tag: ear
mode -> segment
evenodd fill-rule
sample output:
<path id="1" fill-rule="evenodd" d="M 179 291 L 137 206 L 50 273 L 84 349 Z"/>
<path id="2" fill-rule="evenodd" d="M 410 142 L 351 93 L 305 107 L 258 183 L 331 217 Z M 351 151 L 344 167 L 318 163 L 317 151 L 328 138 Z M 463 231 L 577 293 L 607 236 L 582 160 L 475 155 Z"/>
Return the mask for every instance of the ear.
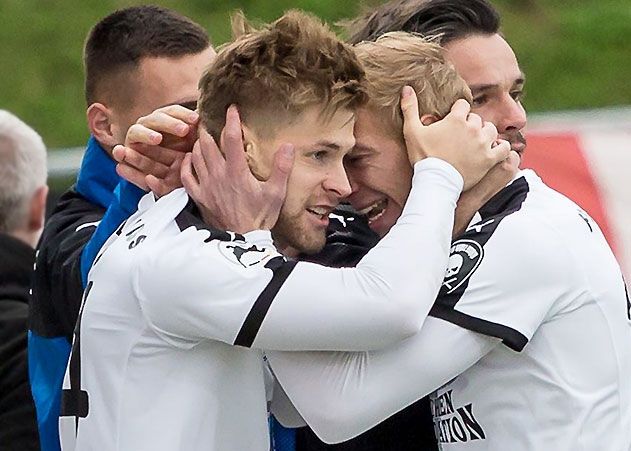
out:
<path id="1" fill-rule="evenodd" d="M 46 206 L 46 202 L 49 189 L 48 186 L 44 185 L 36 190 L 31 199 L 29 208 L 28 225 L 29 232 L 35 233 L 41 231 L 44 225 Z"/>
<path id="2" fill-rule="evenodd" d="M 246 125 L 242 123 L 243 139 L 244 149 L 246 153 L 246 158 L 252 174 L 259 180 L 265 180 L 269 175 L 270 170 L 265 170 L 263 157 L 261 154 L 262 148 L 257 134 L 250 128 Z"/>
<path id="3" fill-rule="evenodd" d="M 427 126 L 441 119 L 432 114 L 423 114 L 420 119 L 422 124 L 426 126 Z"/>
<path id="4" fill-rule="evenodd" d="M 113 113 L 111 109 L 100 103 L 93 103 L 88 107 L 87 114 L 87 121 L 90 132 L 103 147 L 112 148 L 117 144 L 112 125 L 113 121 Z"/>

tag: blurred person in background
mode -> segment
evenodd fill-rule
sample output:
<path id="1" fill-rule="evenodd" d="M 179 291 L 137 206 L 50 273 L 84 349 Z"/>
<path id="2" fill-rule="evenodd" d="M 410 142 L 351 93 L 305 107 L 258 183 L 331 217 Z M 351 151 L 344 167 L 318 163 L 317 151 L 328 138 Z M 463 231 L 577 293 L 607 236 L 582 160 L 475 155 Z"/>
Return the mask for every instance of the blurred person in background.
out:
<path id="1" fill-rule="evenodd" d="M 35 256 L 34 248 L 43 229 L 47 192 L 46 149 L 40 135 L 14 115 L 4 110 L 0 110 L 0 448 L 4 451 L 22 451 L 39 450 L 39 443 L 35 411 L 28 378 L 27 361 L 27 322 L 29 298 L 29 288 Z"/>
<path id="2" fill-rule="evenodd" d="M 122 211 L 114 200 L 125 197 L 140 198 L 145 192 L 130 184 L 121 183 L 111 154 L 114 146 L 123 142 L 127 129 L 140 117 L 163 105 L 178 104 L 194 109 L 198 98 L 197 84 L 203 70 L 214 56 L 207 32 L 198 24 L 171 10 L 156 6 L 137 6 L 119 10 L 102 19 L 89 31 L 84 48 L 85 82 L 88 127 L 91 135 L 75 185 L 62 195 L 45 228 L 38 247 L 37 262 L 33 285 L 33 301 L 29 319 L 29 370 L 43 450 L 59 450 L 58 423 L 60 412 L 64 410 L 61 389 L 87 272 L 94 256 L 105 239 L 129 213 Z M 196 119 L 198 115 L 190 110 L 190 116 Z"/>

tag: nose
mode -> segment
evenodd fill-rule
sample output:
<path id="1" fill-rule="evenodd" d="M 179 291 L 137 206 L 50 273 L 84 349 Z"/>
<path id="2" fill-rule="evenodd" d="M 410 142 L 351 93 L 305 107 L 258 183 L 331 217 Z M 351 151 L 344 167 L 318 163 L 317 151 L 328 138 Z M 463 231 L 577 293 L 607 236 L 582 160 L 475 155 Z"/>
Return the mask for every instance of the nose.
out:
<path id="1" fill-rule="evenodd" d="M 349 196 L 353 190 L 350 182 L 343 165 L 340 165 L 330 172 L 324 182 L 324 187 L 326 191 L 335 193 L 339 198 L 345 198 Z"/>
<path id="2" fill-rule="evenodd" d="M 522 104 L 511 97 L 509 93 L 506 93 L 503 98 L 497 121 L 495 123 L 500 134 L 508 134 L 515 133 L 523 129 L 526 125 L 527 119 L 525 110 Z"/>

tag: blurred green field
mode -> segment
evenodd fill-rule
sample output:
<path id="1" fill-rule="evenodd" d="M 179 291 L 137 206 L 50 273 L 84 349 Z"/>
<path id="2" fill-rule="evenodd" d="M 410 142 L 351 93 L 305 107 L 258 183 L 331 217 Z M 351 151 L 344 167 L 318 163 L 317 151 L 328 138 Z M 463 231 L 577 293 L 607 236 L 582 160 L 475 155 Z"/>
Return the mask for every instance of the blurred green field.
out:
<path id="1" fill-rule="evenodd" d="M 504 18 L 504 33 L 515 49 L 528 79 L 525 103 L 529 111 L 591 108 L 605 106 L 631 104 L 631 85 L 628 81 L 631 65 L 631 0 L 495 0 Z M 86 141 L 81 54 L 84 37 L 94 23 L 114 9 L 139 3 L 126 0 L 0 0 L 0 62 L 0 108 L 11 110 L 37 129 L 50 147 L 80 146 Z M 160 0 L 153 2 L 179 10 L 207 27 L 215 45 L 229 40 L 229 12 L 239 7 L 251 18 L 271 21 L 287 9 L 296 7 L 311 11 L 330 22 L 355 16 L 361 8 L 359 2 L 334 0 L 239 0 L 189 0 L 185 2 Z M 376 0 L 369 0 L 364 6 L 378 4 Z"/>

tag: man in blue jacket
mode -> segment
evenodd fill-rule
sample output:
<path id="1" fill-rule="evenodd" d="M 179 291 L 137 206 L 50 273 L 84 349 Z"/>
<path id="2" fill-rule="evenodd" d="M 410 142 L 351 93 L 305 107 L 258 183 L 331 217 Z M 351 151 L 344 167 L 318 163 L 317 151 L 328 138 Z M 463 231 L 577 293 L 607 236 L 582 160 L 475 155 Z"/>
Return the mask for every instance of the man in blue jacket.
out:
<path id="1" fill-rule="evenodd" d="M 122 205 L 135 205 L 144 191 L 123 181 L 116 172 L 112 152 L 115 145 L 123 142 L 128 128 L 140 117 L 164 105 L 179 104 L 194 109 L 197 101 L 197 83 L 204 68 L 215 55 L 206 32 L 201 26 L 171 10 L 154 6 L 139 6 L 119 10 L 106 17 L 94 26 L 87 37 L 84 54 L 88 128 L 91 134 L 78 178 L 74 186 L 62 195 L 45 228 L 37 250 L 36 268 L 33 283 L 33 298 L 29 321 L 29 370 L 43 451 L 60 449 L 58 434 L 58 418 L 64 409 L 61 388 L 87 273 L 91 263 L 102 243 L 130 213 Z M 191 117 L 196 119 L 196 113 L 191 111 Z"/>

